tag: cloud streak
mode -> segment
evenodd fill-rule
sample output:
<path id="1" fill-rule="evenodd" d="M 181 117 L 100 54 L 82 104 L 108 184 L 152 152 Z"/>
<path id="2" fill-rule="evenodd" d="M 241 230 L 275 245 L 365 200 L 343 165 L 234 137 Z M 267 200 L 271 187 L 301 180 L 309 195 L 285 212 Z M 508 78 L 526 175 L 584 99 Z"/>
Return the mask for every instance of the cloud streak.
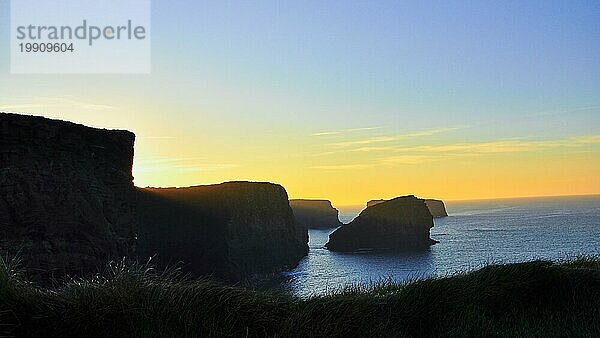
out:
<path id="1" fill-rule="evenodd" d="M 457 143 L 441 145 L 426 145 L 410 147 L 396 147 L 392 146 L 382 147 L 361 147 L 345 151 L 359 152 L 361 151 L 373 153 L 377 155 L 366 162 L 345 163 L 338 165 L 328 165 L 315 166 L 311 168 L 331 171 L 335 171 L 359 169 L 377 167 L 391 167 L 401 165 L 413 165 L 431 162 L 471 157 L 495 155 L 512 153 L 535 152 L 558 150 L 567 150 L 571 153 L 593 152 L 585 147 L 600 145 L 600 135 L 583 135 L 551 140 L 504 139 L 486 142 L 462 143 Z"/>
<path id="2" fill-rule="evenodd" d="M 577 107 L 570 109 L 559 111 L 546 111 L 529 114 L 527 115 L 535 117 L 550 116 L 559 115 L 573 113 L 577 113 L 598 110 L 600 110 L 600 104 L 594 104 L 596 105 L 591 105 L 587 106 Z"/>
<path id="3" fill-rule="evenodd" d="M 68 107 L 84 111 L 97 111 L 116 110 L 116 106 L 81 101 L 69 96 L 64 96 L 60 97 L 39 97 L 33 98 L 30 102 L 18 103 L 0 104 L 0 111 L 29 112 L 40 109 L 56 108 L 63 109 Z"/>
<path id="4" fill-rule="evenodd" d="M 313 169 L 317 169 L 329 171 L 337 171 L 351 169 L 359 169 L 372 167 L 377 165 L 375 164 L 342 164 L 338 165 L 323 165 L 310 167 Z"/>
<path id="5" fill-rule="evenodd" d="M 414 152 L 437 153 L 475 153 L 482 154 L 503 153 L 547 150 L 555 148 L 571 148 L 600 143 L 600 135 L 585 135 L 560 139 L 550 140 L 543 140 L 531 141 L 519 139 L 506 139 L 487 142 L 473 143 L 459 143 L 444 145 L 428 145 L 402 148 L 400 147 L 393 149 L 397 152 Z"/>
<path id="6" fill-rule="evenodd" d="M 466 127 L 446 127 L 442 128 L 435 128 L 411 132 L 403 134 L 393 135 L 383 135 L 360 139 L 336 142 L 329 143 L 326 145 L 340 148 L 343 147 L 349 147 L 359 145 L 369 145 L 375 143 L 386 143 L 414 138 L 424 137 L 453 131 L 461 129 Z"/>
<path id="7" fill-rule="evenodd" d="M 389 142 L 397 140 L 398 138 L 394 136 L 378 136 L 374 137 L 357 140 L 339 142 L 329 143 L 326 145 L 337 147 L 345 147 L 357 145 L 366 145 L 376 143 Z"/>
<path id="8" fill-rule="evenodd" d="M 383 128 L 384 127 L 379 126 L 375 126 L 373 127 L 366 127 L 354 128 L 346 129 L 331 131 L 327 131 L 317 132 L 310 135 L 313 136 L 317 136 L 315 137 L 324 136 L 341 135 L 346 133 L 350 133 L 364 131 L 368 131 L 375 130 Z"/>

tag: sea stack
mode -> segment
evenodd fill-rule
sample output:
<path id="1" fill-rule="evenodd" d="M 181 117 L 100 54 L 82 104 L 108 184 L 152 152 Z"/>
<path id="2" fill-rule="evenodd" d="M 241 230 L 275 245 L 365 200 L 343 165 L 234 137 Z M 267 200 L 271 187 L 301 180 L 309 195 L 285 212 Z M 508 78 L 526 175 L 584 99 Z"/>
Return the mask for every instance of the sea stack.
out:
<path id="1" fill-rule="evenodd" d="M 39 117 L 5 113 L 0 113 L 0 249 L 3 254 L 18 255 L 25 267 L 38 272 L 37 277 L 45 277 L 94 272 L 105 265 L 109 260 L 129 255 L 132 251 L 136 228 L 135 205 L 135 189 L 133 185 L 132 169 L 135 135 L 129 131 L 96 129 L 73 123 Z"/>
<path id="2" fill-rule="evenodd" d="M 334 228 L 342 225 L 339 219 L 339 211 L 333 207 L 332 203 L 328 200 L 293 199 L 289 201 L 292 208 L 297 222 L 308 228 L 324 229 L 327 228 Z"/>
<path id="3" fill-rule="evenodd" d="M 434 218 L 440 218 L 448 216 L 443 200 L 429 199 L 424 199 L 428 209 Z M 382 203 L 387 200 L 381 199 L 377 200 L 371 200 L 367 202 L 367 207 L 373 206 Z"/>
<path id="4" fill-rule="evenodd" d="M 263 182 L 230 182 L 221 184 L 181 188 L 151 188 L 139 189 L 138 210 L 140 227 L 139 236 L 138 255 L 144 258 L 156 255 L 156 260 L 164 264 L 186 262 L 186 269 L 195 275 L 211 275 L 230 280 L 238 280 L 252 274 L 268 273 L 293 268 L 308 251 L 308 234 L 305 227 L 295 222 L 293 212 L 289 205 L 287 191 L 280 185 Z"/>
<path id="5" fill-rule="evenodd" d="M 329 236 L 329 241 L 326 245 L 329 250 L 347 252 L 361 250 L 378 250 L 382 249 L 397 250 L 409 250 L 426 248 L 435 243 L 430 237 L 430 229 L 433 225 L 433 218 L 423 199 L 411 195 L 396 198 L 379 203 L 373 204 L 361 212 L 359 216 L 350 223 L 339 228 Z"/>

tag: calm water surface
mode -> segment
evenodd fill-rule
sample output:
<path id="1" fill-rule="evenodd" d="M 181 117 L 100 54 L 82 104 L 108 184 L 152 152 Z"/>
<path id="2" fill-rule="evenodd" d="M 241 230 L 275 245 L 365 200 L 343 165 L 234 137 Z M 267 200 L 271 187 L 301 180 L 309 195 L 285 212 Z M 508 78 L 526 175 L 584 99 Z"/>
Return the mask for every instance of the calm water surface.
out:
<path id="1" fill-rule="evenodd" d="M 411 253 L 368 253 L 352 254 L 329 252 L 324 246 L 332 230 L 309 230 L 309 252 L 296 269 L 286 274 L 281 285 L 294 294 L 301 296 L 319 294 L 351 284 L 366 284 L 390 278 L 399 281 L 436 275 L 444 275 L 476 268 L 491 262 L 516 262 L 534 259 L 561 259 L 583 254 L 600 256 L 600 196 L 584 197 L 551 197 L 547 198 L 457 202 L 447 202 L 448 217 L 436 220 L 430 236 L 440 242 L 426 251 Z M 360 210 L 356 209 L 340 214 L 342 221 L 350 221 Z"/>

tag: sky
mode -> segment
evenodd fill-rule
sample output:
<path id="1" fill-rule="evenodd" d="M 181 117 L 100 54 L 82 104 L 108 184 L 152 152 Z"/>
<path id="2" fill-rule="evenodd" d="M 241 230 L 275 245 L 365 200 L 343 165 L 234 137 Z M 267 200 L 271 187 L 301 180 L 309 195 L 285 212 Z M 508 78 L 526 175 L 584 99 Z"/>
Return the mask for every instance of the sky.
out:
<path id="1" fill-rule="evenodd" d="M 0 1 L 0 109 L 73 121 L 101 128 L 127 129 L 137 133 L 133 174 L 137 186 L 187 186 L 237 180 L 268 181 L 283 184 L 291 198 L 325 198 L 340 206 L 365 204 L 366 200 L 411 194 L 445 200 L 600 193 L 600 3 L 596 1 L 260 1 L 152 1 L 152 72 L 140 75 L 10 75 L 9 33 L 10 1 Z"/>

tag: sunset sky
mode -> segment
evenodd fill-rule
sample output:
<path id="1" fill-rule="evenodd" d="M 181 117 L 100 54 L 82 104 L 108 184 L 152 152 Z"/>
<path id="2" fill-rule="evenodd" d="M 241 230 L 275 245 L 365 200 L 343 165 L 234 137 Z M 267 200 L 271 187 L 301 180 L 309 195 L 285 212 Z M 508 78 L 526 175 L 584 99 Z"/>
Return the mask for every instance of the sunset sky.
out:
<path id="1" fill-rule="evenodd" d="M 586 194 L 600 193 L 600 1 L 294 1 L 152 1 L 152 74 L 145 75 L 10 75 L 9 44 L 9 0 L 0 1 L 0 109 L 74 121 L 95 127 L 127 129 L 137 133 L 134 175 L 137 186 L 186 186 L 236 180 L 268 181 L 282 184 L 292 198 L 327 198 L 339 206 L 365 203 L 368 199 L 392 197 L 407 194 L 451 200 L 525 196 Z"/>

